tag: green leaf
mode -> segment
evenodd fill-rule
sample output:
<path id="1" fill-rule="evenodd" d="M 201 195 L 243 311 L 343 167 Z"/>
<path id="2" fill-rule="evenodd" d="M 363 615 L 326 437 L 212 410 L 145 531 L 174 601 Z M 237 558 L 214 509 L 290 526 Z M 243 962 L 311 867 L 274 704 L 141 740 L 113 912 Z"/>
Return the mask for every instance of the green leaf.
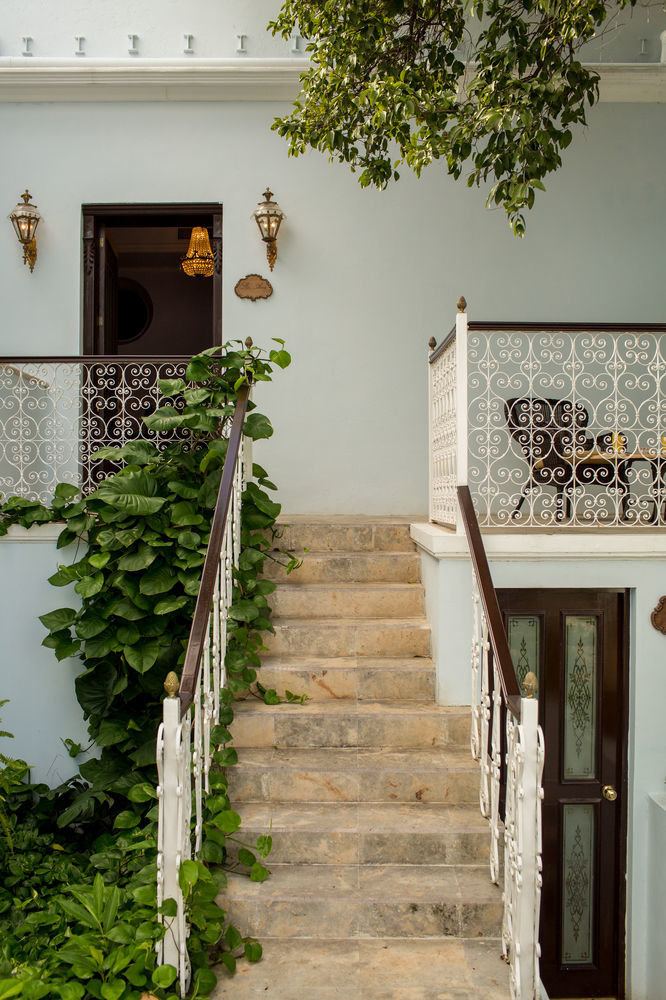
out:
<path id="1" fill-rule="evenodd" d="M 38 617 L 39 619 L 46 628 L 51 632 L 67 628 L 75 621 L 77 614 L 75 610 L 68 608 L 62 608 Z"/>
<path id="2" fill-rule="evenodd" d="M 263 882 L 270 876 L 270 872 L 259 862 L 255 862 L 250 871 L 250 880 L 254 882 Z"/>
<path id="3" fill-rule="evenodd" d="M 80 1000 L 84 996 L 85 990 L 82 984 L 74 982 L 68 982 L 56 986 L 62 1000 Z"/>
<path id="4" fill-rule="evenodd" d="M 132 668 L 142 674 L 149 670 L 155 663 L 159 654 L 160 646 L 158 642 L 154 638 L 135 645 L 123 647 L 123 653 L 127 661 Z"/>
<path id="5" fill-rule="evenodd" d="M 90 639 L 85 642 L 85 655 L 86 659 L 100 659 L 108 655 L 116 647 L 116 640 L 110 632 L 109 634 Z"/>
<path id="6" fill-rule="evenodd" d="M 103 719 L 101 723 L 97 734 L 95 740 L 98 745 L 103 747 L 115 745 L 127 739 L 127 729 L 123 722 L 112 719 Z"/>
<path id="7" fill-rule="evenodd" d="M 269 854 L 272 848 L 272 837 L 269 835 L 260 835 L 257 839 L 256 844 L 256 848 L 261 857 L 266 858 Z"/>
<path id="8" fill-rule="evenodd" d="M 76 623 L 75 628 L 76 634 L 83 639 L 91 639 L 105 630 L 108 626 L 108 621 L 104 619 L 91 614 L 84 614 L 80 620 Z"/>
<path id="9" fill-rule="evenodd" d="M 172 430 L 185 425 L 186 419 L 181 412 L 170 405 L 164 405 L 157 410 L 151 415 L 143 417 L 143 421 L 149 429 L 160 432 Z"/>
<path id="10" fill-rule="evenodd" d="M 154 513 L 162 508 L 165 502 L 165 498 L 156 496 L 157 490 L 157 482 L 155 478 L 144 472 L 132 472 L 127 474 L 120 473 L 109 479 L 92 494 L 89 499 L 97 499 L 102 500 L 114 508 L 135 515 L 144 515 Z"/>
<path id="11" fill-rule="evenodd" d="M 252 939 L 246 939 L 244 946 L 245 955 L 249 962 L 254 963 L 259 961 L 262 957 L 263 951 L 260 943 Z"/>
<path id="12" fill-rule="evenodd" d="M 240 848 L 238 852 L 238 860 L 244 865 L 248 867 L 252 867 L 257 860 L 254 853 L 245 848 Z"/>
<path id="13" fill-rule="evenodd" d="M 185 893 L 196 884 L 199 878 L 199 867 L 195 861 L 187 860 L 181 863 L 179 874 L 179 883 L 181 890 Z"/>
<path id="14" fill-rule="evenodd" d="M 114 981 L 102 983 L 100 990 L 103 1000 L 119 1000 L 119 999 L 125 991 L 125 983 L 121 980 L 112 980 Z"/>
<path id="15" fill-rule="evenodd" d="M 157 798 L 157 794 L 153 786 L 146 782 L 141 782 L 132 786 L 128 791 L 127 796 L 131 802 L 142 803 Z"/>
<path id="16" fill-rule="evenodd" d="M 110 664 L 102 663 L 90 668 L 79 675 L 75 680 L 75 685 L 77 698 L 86 715 L 104 715 L 111 702 L 114 687 L 117 677 L 115 669 Z"/>
<path id="17" fill-rule="evenodd" d="M 177 974 L 177 970 L 172 965 L 166 964 L 157 967 L 152 974 L 152 981 L 155 986 L 162 989 L 167 989 L 176 980 Z"/>
<path id="18" fill-rule="evenodd" d="M 153 609 L 155 614 L 159 615 L 163 615 L 179 609 L 186 605 L 189 599 L 187 596 L 180 596 L 178 597 L 169 597 L 158 602 Z"/>
<path id="19" fill-rule="evenodd" d="M 171 396 L 182 393 L 186 388 L 186 382 L 180 378 L 174 379 L 158 379 L 158 386 L 161 393 L 166 396 Z"/>
<path id="20" fill-rule="evenodd" d="M 131 621 L 138 620 L 145 617 L 145 612 L 137 607 L 134 603 L 127 598 L 123 598 L 114 602 L 109 609 L 111 613 L 117 616 Z"/>
<path id="21" fill-rule="evenodd" d="M 183 501 L 174 505 L 171 511 L 171 520 L 173 524 L 181 526 L 190 525 L 198 525 L 202 523 L 204 519 L 197 511 L 193 503 Z"/>
<path id="22" fill-rule="evenodd" d="M 292 359 L 290 354 L 285 350 L 281 350 L 277 351 L 271 350 L 269 355 L 271 362 L 272 362 L 282 369 L 284 369 L 290 365 Z"/>
<path id="23" fill-rule="evenodd" d="M 117 814 L 114 820 L 114 829 L 132 829 L 140 823 L 140 816 L 131 811 L 126 810 Z"/>
<path id="24" fill-rule="evenodd" d="M 139 585 L 140 593 L 151 596 L 169 591 L 177 583 L 177 576 L 168 566 L 158 566 L 153 568 L 141 578 Z"/>
<path id="25" fill-rule="evenodd" d="M 132 645 L 138 641 L 141 635 L 141 633 L 138 627 L 132 624 L 120 626 L 116 629 L 116 638 L 124 645 Z"/>
<path id="26" fill-rule="evenodd" d="M 163 915 L 169 917 L 173 917 L 177 916 L 178 909 L 176 900 L 172 898 L 169 898 L 164 901 L 158 911 Z"/>
<path id="27" fill-rule="evenodd" d="M 230 974 L 233 975 L 236 970 L 236 959 L 229 952 L 225 952 L 220 955 L 220 960 Z"/>
<path id="28" fill-rule="evenodd" d="M 91 598 L 102 590 L 104 583 L 104 574 L 99 571 L 91 576 L 84 576 L 75 586 L 75 590 L 85 599 Z"/>
<path id="29" fill-rule="evenodd" d="M 144 542 L 140 542 L 136 551 L 128 553 L 121 558 L 118 563 L 118 569 L 125 571 L 140 571 L 148 568 L 154 561 L 158 553 Z"/>
<path id="30" fill-rule="evenodd" d="M 248 415 L 245 421 L 243 429 L 245 435 L 253 440 L 269 438 L 273 433 L 273 428 L 267 417 L 262 414 L 254 412 Z"/>
<path id="31" fill-rule="evenodd" d="M 229 809 L 215 814 L 213 822 L 220 830 L 226 834 L 231 834 L 236 832 L 241 826 L 241 818 L 237 813 Z"/>

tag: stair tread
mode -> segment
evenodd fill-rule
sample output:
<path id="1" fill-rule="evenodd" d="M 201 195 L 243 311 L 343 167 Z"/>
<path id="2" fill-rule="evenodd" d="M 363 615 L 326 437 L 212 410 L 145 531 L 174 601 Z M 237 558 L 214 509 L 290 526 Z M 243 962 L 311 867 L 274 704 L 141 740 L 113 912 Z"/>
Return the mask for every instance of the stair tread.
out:
<path id="1" fill-rule="evenodd" d="M 462 749 L 429 748 L 425 749 L 411 748 L 400 750 L 381 748 L 292 748 L 288 749 L 272 748 L 238 748 L 238 768 L 275 768 L 285 770 L 328 772 L 392 769 L 398 772 L 404 771 L 413 775 L 427 770 L 451 772 L 470 771 L 476 772 L 479 766 L 471 758 L 469 752 Z"/>
<path id="2" fill-rule="evenodd" d="M 321 803 L 239 802 L 231 805 L 242 816 L 244 830 L 252 827 L 271 828 L 273 832 L 291 832 L 308 830 L 368 833 L 473 833 L 487 833 L 488 822 L 474 805 L 418 802 L 406 803 Z"/>
<path id="3" fill-rule="evenodd" d="M 482 903 L 497 902 L 501 895 L 501 889 L 490 881 L 487 865 L 348 865 L 320 864 L 304 865 L 280 863 L 272 865 L 269 858 L 267 863 L 272 875 L 265 883 L 253 883 L 245 876 L 232 872 L 223 895 L 230 899 L 293 899 L 344 895 L 352 902 L 361 898 L 389 899 L 402 898 L 435 902 L 458 901 Z"/>
<path id="4" fill-rule="evenodd" d="M 251 701 L 234 701 L 234 713 L 239 716 L 275 714 L 289 716 L 341 716 L 350 715 L 406 718 L 411 716 L 465 718 L 469 717 L 470 711 L 464 706 L 445 706 L 427 702 L 402 703 L 366 701 L 358 702 L 354 699 L 345 700 L 341 699 L 324 702 L 308 702 L 301 704 L 282 703 L 277 705 L 267 705 L 255 699 Z"/>
<path id="5" fill-rule="evenodd" d="M 506 1000 L 509 995 L 509 969 L 500 957 L 501 947 L 498 938 L 485 939 L 440 937 L 432 939 L 388 938 L 333 938 L 323 941 L 307 937 L 286 939 L 262 936 L 264 959 L 255 965 L 240 962 L 235 976 L 230 981 L 223 973 L 214 994 L 215 1000 L 255 1000 L 260 997 L 270 1000 L 478 1000 Z"/>

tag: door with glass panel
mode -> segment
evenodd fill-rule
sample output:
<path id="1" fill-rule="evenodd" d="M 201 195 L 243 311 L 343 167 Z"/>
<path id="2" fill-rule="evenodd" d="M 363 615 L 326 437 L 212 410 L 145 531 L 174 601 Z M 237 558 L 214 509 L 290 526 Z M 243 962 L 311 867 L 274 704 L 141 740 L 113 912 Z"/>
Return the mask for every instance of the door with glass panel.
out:
<path id="1" fill-rule="evenodd" d="M 500 590 L 499 595 L 513 661 L 521 688 L 528 672 L 533 671 L 539 679 L 540 721 L 544 731 L 546 751 L 543 814 L 543 886 L 541 912 L 541 976 L 550 998 L 623 997 L 624 968 L 625 860 L 626 851 L 627 595 L 623 591 L 553 590 Z"/>

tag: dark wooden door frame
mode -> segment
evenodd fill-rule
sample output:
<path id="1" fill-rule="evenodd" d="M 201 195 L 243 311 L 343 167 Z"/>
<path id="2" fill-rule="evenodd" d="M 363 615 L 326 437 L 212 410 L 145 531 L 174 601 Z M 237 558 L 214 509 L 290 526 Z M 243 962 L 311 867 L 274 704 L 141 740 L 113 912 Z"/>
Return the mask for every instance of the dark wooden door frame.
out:
<path id="1" fill-rule="evenodd" d="M 103 317 L 99 295 L 98 271 L 104 248 L 104 228 L 111 225 L 134 226 L 158 225 L 181 226 L 186 217 L 188 225 L 212 226 L 212 248 L 214 257 L 213 292 L 213 317 L 212 344 L 218 347 L 222 342 L 222 205 L 218 203 L 144 203 L 110 204 L 87 204 L 82 206 L 83 272 L 82 354 L 99 355 L 110 353 L 99 317 Z"/>
<path id="2" fill-rule="evenodd" d="M 617 950 L 617 999 L 625 998 L 626 960 L 626 895 L 628 800 L 628 752 L 630 679 L 629 664 L 630 590 L 621 588 L 600 588 L 596 591 L 589 588 L 538 588 L 538 594 L 548 594 L 548 599 L 560 600 L 568 593 L 580 597 L 586 594 L 616 594 L 622 597 L 618 623 L 622 631 L 622 642 L 617 646 L 618 668 L 618 690 L 613 693 L 618 710 L 615 716 L 618 728 L 614 742 L 618 750 L 617 771 L 617 787 L 622 806 L 618 822 L 615 863 L 617 875 L 617 909 L 619 921 L 614 931 Z M 498 593 L 505 626 L 507 614 L 531 614 L 544 618 L 541 629 L 544 629 L 546 605 L 539 602 L 534 591 L 526 588 L 503 588 Z M 559 609 L 560 629 L 567 613 L 580 614 L 584 612 L 574 606 L 565 609 L 563 605 Z M 543 684 L 546 637 L 543 630 L 540 652 L 541 679 Z M 607 750 L 603 738 L 599 750 L 599 763 L 601 767 Z M 515 606 L 510 606 L 513 595 L 520 595 Z M 559 745 L 560 756 L 563 751 L 563 743 L 560 732 Z M 545 732 L 547 760 L 549 740 Z M 522 603 L 526 598 L 530 605 L 529 609 Z M 546 833 L 544 829 L 544 852 L 546 847 Z M 597 913 L 596 927 L 602 915 Z M 560 857 L 557 862 L 559 880 Z M 557 768 L 559 772 L 561 761 L 557 760 Z M 600 675 L 597 682 L 601 685 L 602 679 Z M 534 593 L 534 601 L 528 599 Z"/>

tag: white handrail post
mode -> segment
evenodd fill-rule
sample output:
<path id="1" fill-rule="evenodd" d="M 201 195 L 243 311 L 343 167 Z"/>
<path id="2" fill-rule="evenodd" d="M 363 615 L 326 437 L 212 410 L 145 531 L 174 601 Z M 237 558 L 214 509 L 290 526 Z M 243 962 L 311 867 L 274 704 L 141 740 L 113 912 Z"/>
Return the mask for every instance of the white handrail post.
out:
<path id="1" fill-rule="evenodd" d="M 460 310 L 456 317 L 456 482 L 459 486 L 468 484 L 468 390 L 467 354 L 468 324 L 465 299 L 461 297 L 458 304 Z M 464 526 L 458 509 L 456 534 L 464 534 Z"/>
<path id="2" fill-rule="evenodd" d="M 433 495 L 434 473 L 434 415 L 433 411 L 434 403 L 433 376 L 433 366 L 428 360 L 428 518 L 431 523 L 435 520 L 434 500 Z M 432 349 L 431 345 L 434 341 L 434 337 L 429 346 L 429 353 Z"/>
<path id="3" fill-rule="evenodd" d="M 181 770 L 178 751 L 180 736 L 180 702 L 178 697 L 168 696 L 163 700 L 163 723 L 159 730 L 157 743 L 159 823 L 158 864 L 158 907 L 167 899 L 173 899 L 182 904 L 182 895 L 178 880 L 182 849 L 181 839 L 182 833 L 180 820 L 182 812 Z M 158 964 L 170 964 L 179 970 L 181 954 L 180 922 L 177 916 L 160 916 L 160 920 L 165 928 L 165 935 L 158 945 Z"/>
<path id="4" fill-rule="evenodd" d="M 517 896 L 517 912 L 514 917 L 517 949 L 520 957 L 520 1000 L 540 1000 L 539 954 L 538 938 L 541 885 L 541 778 L 543 763 L 543 741 L 538 722 L 538 703 L 537 699 L 521 698 L 520 741 L 522 745 L 522 764 L 518 794 L 518 813 L 517 820 L 518 852 L 521 874 Z"/>

